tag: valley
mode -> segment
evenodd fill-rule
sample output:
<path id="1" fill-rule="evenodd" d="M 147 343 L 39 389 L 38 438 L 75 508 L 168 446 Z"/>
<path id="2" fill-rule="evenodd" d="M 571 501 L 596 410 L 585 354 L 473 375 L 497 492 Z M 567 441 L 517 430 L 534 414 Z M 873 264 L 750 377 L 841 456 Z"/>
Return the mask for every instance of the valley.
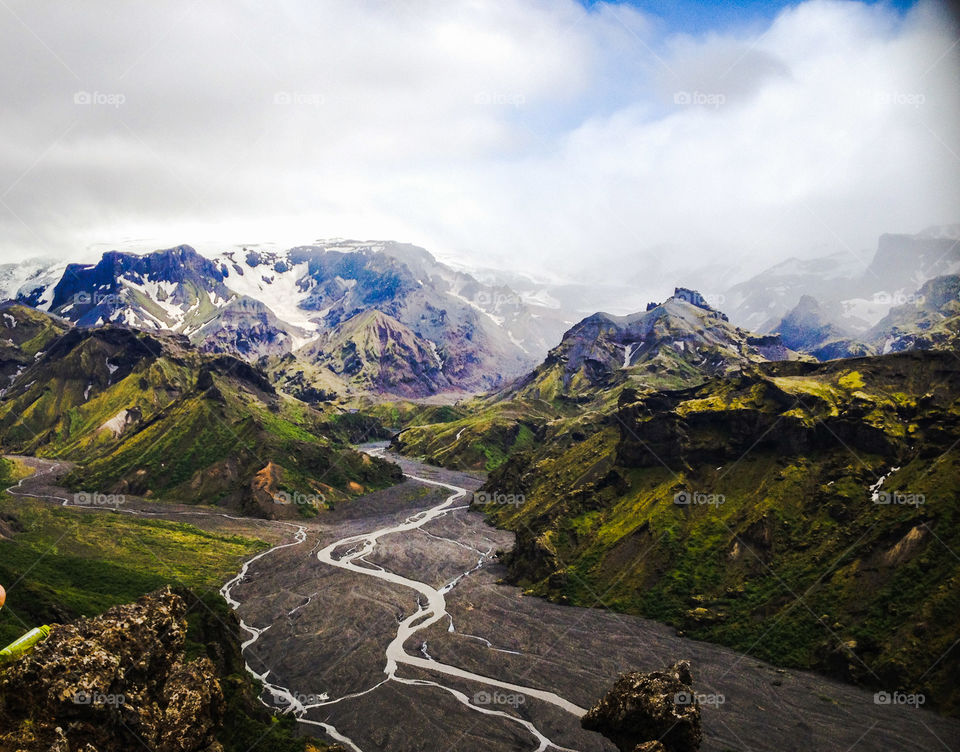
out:
<path id="1" fill-rule="evenodd" d="M 500 581 L 507 573 L 494 554 L 512 547 L 512 534 L 492 528 L 460 502 L 482 484 L 482 476 L 432 467 L 393 455 L 409 478 L 400 485 L 364 496 L 316 520 L 293 524 L 253 520 L 199 508 L 178 508 L 138 499 L 128 500 L 127 514 L 187 520 L 203 529 L 251 533 L 272 542 L 223 591 L 247 628 L 244 658 L 250 672 L 263 682 L 262 700 L 282 714 L 292 711 L 309 733 L 329 732 L 331 740 L 358 750 L 525 750 L 544 749 L 613 750 L 608 741 L 579 727 L 578 709 L 590 707 L 622 671 L 654 669 L 681 657 L 691 660 L 697 690 L 723 697 L 722 704 L 703 706 L 704 749 L 804 750 L 808 749 L 921 750 L 960 743 L 960 723 L 914 707 L 875 705 L 872 693 L 807 672 L 779 669 L 736 651 L 678 636 L 669 626 L 601 609 L 561 606 L 527 596 Z M 41 470 L 12 491 L 39 496 L 59 505 L 70 496 L 53 481 L 65 469 L 47 461 L 29 461 Z M 118 515 L 110 510 L 70 509 L 72 514 Z M 366 450 L 381 453 L 383 444 Z"/>
<path id="2" fill-rule="evenodd" d="M 277 746 L 298 752 L 328 743 L 352 750 L 612 750 L 607 738 L 581 729 L 579 719 L 622 674 L 691 661 L 708 750 L 847 748 L 927 748 L 927 736 L 948 746 L 956 739 L 955 634 L 958 598 L 956 499 L 958 434 L 957 277 L 927 281 L 918 302 L 892 308 L 870 336 L 883 355 L 825 359 L 846 347 L 810 300 L 774 335 L 744 331 L 696 290 L 678 287 L 668 299 L 626 316 L 595 312 L 570 327 L 537 365 L 503 384 L 511 351 L 487 348 L 503 318 L 460 299 L 470 280 L 411 247 L 294 248 L 285 255 L 203 258 L 187 247 L 141 256 L 111 254 L 53 289 L 60 315 L 104 289 L 113 290 L 75 321 L 20 303 L 4 304 L 0 369 L 9 382 L 0 395 L 0 435 L 8 474 L 18 475 L 0 529 L 13 555 L 3 574 L 30 606 L 0 623 L 11 640 L 28 621 L 64 623 L 132 600 L 168 583 L 186 600 L 188 645 L 214 660 L 235 723 L 249 730 L 226 740 L 229 752 L 273 716 Z M 269 288 L 288 296 L 272 306 L 302 328 L 271 333 L 245 319 Z M 125 320 L 157 308 L 204 311 L 208 324 Z M 482 319 L 489 340 L 452 322 L 445 307 L 451 298 Z M 874 692 L 923 696 L 923 709 L 875 701 Z M 234 298 L 224 280 L 241 275 L 246 297 Z M 65 559 L 47 554 L 82 531 Z M 448 344 L 464 334 L 460 366 Z M 516 309 L 513 326 L 540 314 Z M 90 571 L 104 583 L 93 587 L 79 578 Z M 483 303 L 493 292 L 472 287 Z"/>
<path id="3" fill-rule="evenodd" d="M 442 2 L 54 3 L 50 0 L 0 0 L 3 104 L 0 195 L 0 752 L 960 752 L 960 14 L 947 0 L 673 0 L 449 0 Z"/>

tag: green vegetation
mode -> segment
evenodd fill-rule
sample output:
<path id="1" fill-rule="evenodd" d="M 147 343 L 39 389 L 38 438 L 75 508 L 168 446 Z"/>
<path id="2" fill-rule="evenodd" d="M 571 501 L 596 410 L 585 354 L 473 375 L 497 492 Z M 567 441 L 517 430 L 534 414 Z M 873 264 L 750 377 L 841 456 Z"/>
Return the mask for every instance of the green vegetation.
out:
<path id="1" fill-rule="evenodd" d="M 191 502 L 221 503 L 266 516 L 295 516 L 297 511 L 273 503 L 276 490 L 269 482 L 276 475 L 301 483 L 298 490 L 305 494 L 320 491 L 331 501 L 345 501 L 368 489 L 386 487 L 399 478 L 394 466 L 353 452 L 345 442 L 357 427 L 273 390 L 263 375 L 244 362 L 225 356 L 202 356 L 180 337 L 148 334 L 110 327 L 93 330 L 69 330 L 14 382 L 0 406 L 0 442 L 6 451 L 69 459 L 80 464 L 66 482 L 75 489 L 157 496 Z"/>
<path id="2" fill-rule="evenodd" d="M 243 559 L 267 547 L 262 541 L 208 532 L 189 524 L 133 516 L 120 513 L 86 512 L 19 497 L 0 501 L 3 518 L 14 533 L 11 540 L 0 540 L 0 580 L 11 590 L 7 607 L 0 611 L 0 641 L 14 639 L 26 626 L 98 614 L 113 605 L 129 602 L 168 583 L 200 591 L 215 590 L 238 569 Z"/>
<path id="3" fill-rule="evenodd" d="M 220 741 L 227 752 L 248 752 L 253 741 L 260 740 L 256 748 L 296 752 L 327 747 L 298 736 L 294 718 L 273 716 L 256 700 L 260 688 L 244 670 L 237 634 L 227 626 L 236 622 L 219 593 L 220 585 L 235 574 L 244 559 L 268 546 L 264 541 L 206 531 L 188 524 L 114 513 L 83 511 L 5 494 L 0 499 L 0 581 L 8 590 L 7 606 L 0 611 L 0 644 L 6 644 L 37 624 L 65 623 L 82 616 L 92 616 L 169 584 L 188 602 L 187 656 L 191 659 L 202 654 L 212 658 L 221 676 L 227 709 Z M 0 484 L 5 489 L 23 473 L 9 460 L 0 459 Z"/>
<path id="4" fill-rule="evenodd" d="M 522 506 L 483 507 L 494 523 L 517 532 L 517 548 L 505 558 L 515 581 L 531 593 L 585 607 L 603 606 L 664 621 L 693 637 L 718 642 L 781 665 L 815 669 L 870 686 L 920 691 L 943 712 L 960 715 L 960 696 L 953 678 L 960 667 L 960 655 L 951 650 L 960 611 L 960 520 L 956 504 L 960 488 L 960 363 L 951 353 L 912 353 L 825 363 L 786 362 L 755 365 L 673 389 L 598 388 L 578 409 L 557 399 L 551 404 L 518 398 L 477 403 L 478 409 L 454 423 L 406 429 L 396 443 L 403 449 L 449 465 L 483 467 L 488 454 L 473 450 L 475 443 L 510 435 L 510 424 L 532 425 L 536 439 L 520 447 L 502 439 L 495 445 L 507 458 L 496 457 L 486 490 L 525 498 Z M 925 503 L 874 504 L 869 488 L 885 475 L 882 490 L 911 495 Z M 675 504 L 675 496 L 682 491 L 705 494 L 700 503 Z"/>

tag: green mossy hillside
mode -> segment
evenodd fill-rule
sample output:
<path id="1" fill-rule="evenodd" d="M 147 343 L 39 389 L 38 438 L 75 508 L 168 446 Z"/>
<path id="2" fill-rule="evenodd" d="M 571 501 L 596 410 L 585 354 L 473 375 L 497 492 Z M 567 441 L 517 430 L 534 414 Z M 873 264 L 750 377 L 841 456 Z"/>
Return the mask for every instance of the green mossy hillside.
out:
<path id="1" fill-rule="evenodd" d="M 201 355 L 183 336 L 142 333 L 114 326 L 89 330 L 69 329 L 16 378 L 0 401 L 0 444 L 5 452 L 62 458 L 79 464 L 66 481 L 76 490 L 156 496 L 189 502 L 222 503 L 257 515 L 296 516 L 297 511 L 272 503 L 277 491 L 272 482 L 278 474 L 301 481 L 304 496 L 320 490 L 330 501 L 347 500 L 369 489 L 381 488 L 399 480 L 399 471 L 388 463 L 353 452 L 344 441 L 349 431 L 336 429 L 334 413 L 326 413 L 275 391 L 261 372 L 234 357 Z"/>
<path id="2" fill-rule="evenodd" d="M 960 693 L 953 678 L 960 669 L 960 656 L 952 649 L 960 614 L 960 446 L 960 362 L 951 353 L 912 353 L 818 364 L 772 363 L 686 389 L 657 392 L 624 391 L 614 415 L 581 441 L 553 442 L 514 454 L 491 474 L 485 490 L 524 501 L 521 505 L 483 506 L 493 522 L 517 532 L 517 548 L 506 557 L 514 580 L 536 594 L 584 607 L 603 606 L 664 621 L 693 637 L 722 643 L 775 663 L 818 670 L 873 687 L 925 692 L 929 703 L 950 714 L 960 714 Z"/>

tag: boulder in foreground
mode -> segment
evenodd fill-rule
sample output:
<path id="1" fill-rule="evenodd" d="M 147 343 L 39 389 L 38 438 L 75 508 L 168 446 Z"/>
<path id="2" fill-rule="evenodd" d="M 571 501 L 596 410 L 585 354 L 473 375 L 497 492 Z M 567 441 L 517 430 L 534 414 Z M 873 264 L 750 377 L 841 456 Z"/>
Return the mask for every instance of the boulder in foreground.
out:
<path id="1" fill-rule="evenodd" d="M 80 620 L 68 625 L 53 625 L 48 637 L 30 654 L 0 671 L 0 749 L 28 752 L 80 750 L 87 752 L 120 752 L 140 748 L 169 752 L 215 752 L 222 749 L 214 736 L 224 716 L 224 698 L 213 663 L 206 657 L 187 662 L 183 653 L 186 631 L 186 603 L 167 588 L 142 597 L 135 603 L 113 607 L 101 616 Z"/>
<path id="2" fill-rule="evenodd" d="M 694 752 L 699 749 L 702 739 L 700 709 L 693 692 L 689 661 L 679 661 L 668 669 L 646 673 L 631 673 L 622 675 L 611 690 L 581 719 L 583 728 L 601 733 L 613 742 L 621 752 Z"/>

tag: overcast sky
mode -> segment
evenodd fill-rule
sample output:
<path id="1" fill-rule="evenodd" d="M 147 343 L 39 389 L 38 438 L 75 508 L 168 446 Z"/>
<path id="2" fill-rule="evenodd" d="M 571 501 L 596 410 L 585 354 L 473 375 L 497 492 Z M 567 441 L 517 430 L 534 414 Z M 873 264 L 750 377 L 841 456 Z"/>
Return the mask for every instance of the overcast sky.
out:
<path id="1" fill-rule="evenodd" d="M 790 255 L 872 251 L 881 232 L 916 232 L 931 224 L 960 222 L 960 44 L 944 6 L 847 2 L 670 4 L 670 15 L 656 15 L 657 4 L 578 3 L 571 0 L 324 0 L 64 3 L 47 0 L 1 0 L 0 5 L 0 97 L 0 255 L 6 262 L 41 253 L 82 260 L 110 248 L 143 250 L 186 242 L 209 252 L 241 243 L 299 244 L 321 237 L 391 238 L 420 244 L 448 259 L 581 278 L 639 275 L 650 251 L 691 267 L 726 258 L 765 265 Z"/>

